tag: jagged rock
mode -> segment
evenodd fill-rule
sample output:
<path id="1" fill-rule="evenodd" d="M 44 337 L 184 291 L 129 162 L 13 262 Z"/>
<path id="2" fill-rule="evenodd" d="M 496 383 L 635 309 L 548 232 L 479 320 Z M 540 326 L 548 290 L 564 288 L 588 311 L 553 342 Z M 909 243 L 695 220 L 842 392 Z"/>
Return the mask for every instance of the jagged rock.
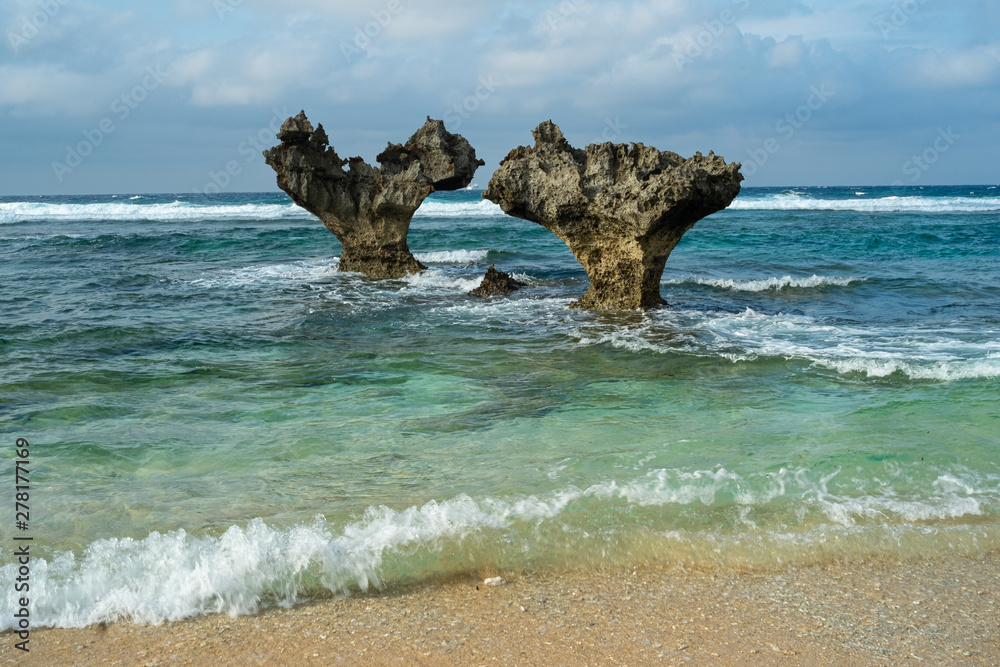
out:
<path id="1" fill-rule="evenodd" d="M 591 283 L 587 293 L 572 306 L 593 309 L 631 309 L 656 307 L 664 303 L 660 295 L 659 284 L 667 257 L 682 237 L 698 220 L 729 205 L 739 192 L 742 179 L 738 163 L 727 164 L 721 156 L 696 154 L 690 159 L 639 144 L 628 145 L 605 143 L 581 149 L 572 148 L 556 125 L 548 120 L 534 129 L 535 147 L 518 147 L 509 153 L 493 176 L 483 197 L 499 205 L 507 214 L 541 224 L 564 241 L 587 271 Z"/>
<path id="2" fill-rule="evenodd" d="M 497 270 L 493 264 L 488 269 L 480 286 L 469 292 L 469 296 L 480 297 L 488 297 L 496 295 L 508 295 L 520 288 L 527 285 L 513 278 L 509 274 Z"/>
<path id="3" fill-rule="evenodd" d="M 467 186 L 483 161 L 477 159 L 475 151 L 462 136 L 448 133 L 443 122 L 429 119 L 404 145 L 390 144 L 376 159 L 382 165 L 376 169 L 359 158 L 341 159 L 334 150 L 321 123 L 315 130 L 303 111 L 284 122 L 277 136 L 281 144 L 264 152 L 265 161 L 277 172 L 277 184 L 297 204 L 317 216 L 340 241 L 343 248 L 340 270 L 363 273 L 372 278 L 397 278 L 426 269 L 412 255 L 407 244 L 407 234 L 413 214 L 428 195 L 437 190 L 456 190 Z"/>

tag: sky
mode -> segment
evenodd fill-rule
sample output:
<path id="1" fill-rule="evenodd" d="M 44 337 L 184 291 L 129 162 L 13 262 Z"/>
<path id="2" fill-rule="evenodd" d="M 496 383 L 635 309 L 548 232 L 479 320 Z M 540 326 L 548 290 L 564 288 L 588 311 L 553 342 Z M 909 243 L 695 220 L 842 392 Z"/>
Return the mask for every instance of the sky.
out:
<path id="1" fill-rule="evenodd" d="M 277 142 L 273 135 L 283 119 L 304 109 L 314 124 L 323 123 L 338 154 L 373 160 L 388 142 L 403 143 L 430 117 L 444 120 L 447 130 L 464 135 L 486 162 L 474 179 L 481 188 L 510 149 L 532 143 L 531 130 L 547 118 L 557 123 L 572 144 L 637 142 L 689 156 L 711 150 L 743 165 L 746 186 L 997 184 L 1000 175 L 1000 4 L 993 0 L 801 0 L 559 0 L 536 2 L 493 0 L 168 0 L 139 3 L 113 0 L 0 0 L 0 115 L 0 195 L 275 191 L 275 177 L 259 153 Z"/>

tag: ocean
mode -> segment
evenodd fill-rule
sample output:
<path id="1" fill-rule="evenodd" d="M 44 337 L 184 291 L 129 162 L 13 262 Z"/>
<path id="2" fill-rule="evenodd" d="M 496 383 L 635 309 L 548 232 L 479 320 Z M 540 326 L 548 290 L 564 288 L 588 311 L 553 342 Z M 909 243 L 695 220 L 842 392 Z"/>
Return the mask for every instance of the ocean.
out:
<path id="1" fill-rule="evenodd" d="M 661 291 L 671 306 L 651 312 L 585 312 L 567 306 L 586 291 L 587 276 L 564 244 L 540 226 L 506 216 L 474 191 L 434 194 L 414 217 L 408 242 L 426 273 L 379 283 L 337 271 L 338 242 L 319 222 L 279 193 L 0 197 L 0 431 L 8 452 L 0 461 L 7 499 L 13 498 L 17 438 L 30 441 L 31 618 L 34 626 L 74 627 L 103 622 L 156 623 L 216 612 L 239 614 L 385 586 L 466 576 L 653 566 L 746 572 L 838 563 L 988 555 L 1000 548 L 1000 195 L 995 185 L 956 187 L 746 188 L 729 208 L 697 223 L 668 260 Z M 14 505 L 0 521 L 0 628 L 11 628 L 17 606 Z M 492 263 L 529 285 L 508 298 L 466 297 Z"/>

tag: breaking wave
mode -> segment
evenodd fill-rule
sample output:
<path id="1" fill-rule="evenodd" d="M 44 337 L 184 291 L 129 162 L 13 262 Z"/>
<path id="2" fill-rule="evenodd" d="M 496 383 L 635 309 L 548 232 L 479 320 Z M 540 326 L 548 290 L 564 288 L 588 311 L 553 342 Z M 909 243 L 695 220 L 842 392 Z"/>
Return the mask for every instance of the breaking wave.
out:
<path id="1" fill-rule="evenodd" d="M 294 204 L 265 204 L 203 205 L 179 201 L 150 204 L 120 202 L 106 203 L 79 204 L 32 202 L 20 202 L 0 203 L 0 223 L 14 223 L 34 221 L 140 221 L 163 222 L 223 220 L 286 220 L 309 219 L 314 216 Z"/>
<path id="2" fill-rule="evenodd" d="M 418 260 L 425 263 L 437 263 L 466 264 L 478 262 L 485 260 L 489 253 L 489 250 L 455 250 L 453 251 L 437 251 L 418 253 L 414 253 L 414 257 Z"/>
<path id="3" fill-rule="evenodd" d="M 80 204 L 21 201 L 0 203 L 0 225 L 37 221 L 148 221 L 155 222 L 249 220 L 316 220 L 312 214 L 292 203 L 248 203 L 227 205 L 215 204 L 209 205 L 179 200 L 165 203 L 143 203 L 144 197 L 120 201 Z M 417 211 L 414 217 L 504 217 L 503 213 L 498 206 L 489 201 L 471 202 L 449 202 L 426 200 Z"/>
<path id="4" fill-rule="evenodd" d="M 715 287 L 735 291 L 759 292 L 770 291 L 777 291 L 787 288 L 815 288 L 829 285 L 836 286 L 846 286 L 856 282 L 863 282 L 867 278 L 845 277 L 828 277 L 813 275 L 812 277 L 802 278 L 794 278 L 792 276 L 774 277 L 752 280 L 714 279 L 693 277 L 676 280 L 665 280 L 662 284 L 695 284 Z"/>
<path id="5" fill-rule="evenodd" d="M 784 193 L 760 197 L 737 197 L 728 208 L 732 210 L 783 210 L 850 211 L 871 213 L 888 212 L 913 212 L 936 213 L 967 212 L 985 212 L 1000 211 L 1000 197 L 944 197 L 892 196 L 876 198 L 836 199 L 822 199 L 799 194 Z"/>
<path id="6" fill-rule="evenodd" d="M 401 510 L 371 506 L 360 520 L 337 526 L 319 514 L 311 523 L 276 529 L 257 518 L 245 526 L 232 526 L 220 536 L 193 536 L 182 530 L 151 534 L 143 539 L 100 539 L 89 544 L 79 556 L 66 550 L 48 559 L 32 558 L 32 619 L 35 626 L 76 627 L 116 621 L 157 624 L 209 613 L 249 614 L 271 604 L 289 606 L 323 589 L 339 594 L 383 585 L 387 559 L 405 559 L 423 550 L 443 556 L 475 537 L 493 544 L 519 540 L 532 545 L 534 531 L 555 521 L 554 534 L 570 535 L 586 527 L 572 524 L 588 513 L 566 510 L 582 502 L 593 512 L 610 506 L 734 508 L 743 527 L 734 536 L 748 531 L 750 538 L 797 543 L 806 549 L 816 537 L 810 530 L 782 525 L 758 529 L 755 520 L 768 521 L 773 511 L 812 514 L 818 521 L 834 524 L 833 532 L 915 530 L 908 522 L 980 515 L 992 511 L 1000 488 L 996 479 L 941 472 L 918 494 L 885 485 L 876 478 L 859 480 L 837 471 L 821 475 L 801 468 L 744 475 L 721 468 L 713 470 L 660 469 L 621 483 L 610 480 L 584 488 L 570 486 L 544 494 L 501 499 L 459 496 Z M 12 628 L 17 595 L 11 586 L 3 592 L 3 629 Z M 687 541 L 698 538 L 696 532 L 663 519 L 665 535 Z M 16 563 L 0 568 L 5 581 L 16 578 Z M 830 528 L 824 528 L 821 538 L 829 539 Z"/>
<path id="7" fill-rule="evenodd" d="M 901 374 L 911 379 L 945 381 L 1000 377 L 1000 340 L 979 340 L 982 332 L 953 327 L 943 328 L 882 327 L 873 329 L 815 319 L 804 315 L 760 313 L 749 308 L 740 313 L 727 313 L 678 310 L 665 311 L 646 317 L 641 324 L 628 326 L 580 326 L 575 333 L 580 345 L 607 345 L 636 352 L 677 353 L 722 357 L 735 363 L 763 358 L 797 359 L 844 374 L 860 373 L 873 379 Z"/>
<path id="8" fill-rule="evenodd" d="M 498 205 L 486 200 L 471 202 L 447 202 L 432 200 L 425 200 L 414 216 L 417 217 L 504 217 L 505 215 Z"/>

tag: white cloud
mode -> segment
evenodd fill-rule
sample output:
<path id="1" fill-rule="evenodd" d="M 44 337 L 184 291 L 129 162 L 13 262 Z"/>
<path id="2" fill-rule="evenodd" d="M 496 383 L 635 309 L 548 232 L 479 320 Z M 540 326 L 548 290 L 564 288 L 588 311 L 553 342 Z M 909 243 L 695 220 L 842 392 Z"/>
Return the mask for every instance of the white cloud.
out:
<path id="1" fill-rule="evenodd" d="M 783 68 L 789 68 L 796 67 L 800 65 L 805 55 L 805 49 L 801 37 L 791 37 L 775 45 L 771 52 L 768 63 L 770 67 Z"/>
<path id="2" fill-rule="evenodd" d="M 9 107 L 13 116 L 48 116 L 75 115 L 80 112 L 81 101 L 91 111 L 97 108 L 91 93 L 96 82 L 92 76 L 66 71 L 57 65 L 0 65 L 0 80 L 4 81 L 0 89 L 0 107 Z"/>
<path id="3" fill-rule="evenodd" d="M 911 80 L 914 85 L 922 87 L 963 88 L 996 85 L 1000 82 L 1000 60 L 996 46 L 944 53 L 924 52 L 914 58 L 916 67 L 912 72 Z"/>
<path id="4" fill-rule="evenodd" d="M 959 125 L 981 145 L 996 143 L 991 113 L 1000 99 L 999 11 L 980 0 L 961 5 L 927 2 L 886 38 L 874 22 L 893 7 L 894 0 L 712 0 L 553 0 L 546 2 L 441 0 L 432 6 L 412 0 L 361 2 L 354 0 L 227 0 L 234 9 L 220 18 L 208 0 L 125 5 L 117 0 L 72 0 L 21 52 L 0 52 L 0 110 L 16 130 L 20 118 L 47 117 L 55 133 L 71 135 L 106 111 L 114 98 L 131 89 L 147 66 L 161 66 L 168 74 L 163 88 L 143 106 L 149 118 L 168 118 L 193 138 L 212 137 L 227 117 L 266 118 L 271 106 L 303 108 L 359 152 L 377 151 L 388 140 L 398 141 L 428 114 L 439 118 L 474 93 L 482 75 L 501 83 L 462 124 L 462 134 L 487 138 L 480 152 L 501 156 L 542 120 L 553 117 L 570 136 L 589 141 L 617 116 L 627 128 L 618 141 L 676 141 L 700 150 L 731 145 L 738 154 L 772 132 L 776 121 L 802 103 L 811 86 L 827 82 L 838 95 L 795 136 L 794 142 L 844 142 L 866 152 L 895 141 L 901 145 L 941 123 Z M 4 2 L 9 27 L 35 0 Z M 213 150 L 193 142 L 190 153 Z M 364 44 L 353 44 L 360 30 Z M 345 56 L 344 44 L 357 50 Z"/>

